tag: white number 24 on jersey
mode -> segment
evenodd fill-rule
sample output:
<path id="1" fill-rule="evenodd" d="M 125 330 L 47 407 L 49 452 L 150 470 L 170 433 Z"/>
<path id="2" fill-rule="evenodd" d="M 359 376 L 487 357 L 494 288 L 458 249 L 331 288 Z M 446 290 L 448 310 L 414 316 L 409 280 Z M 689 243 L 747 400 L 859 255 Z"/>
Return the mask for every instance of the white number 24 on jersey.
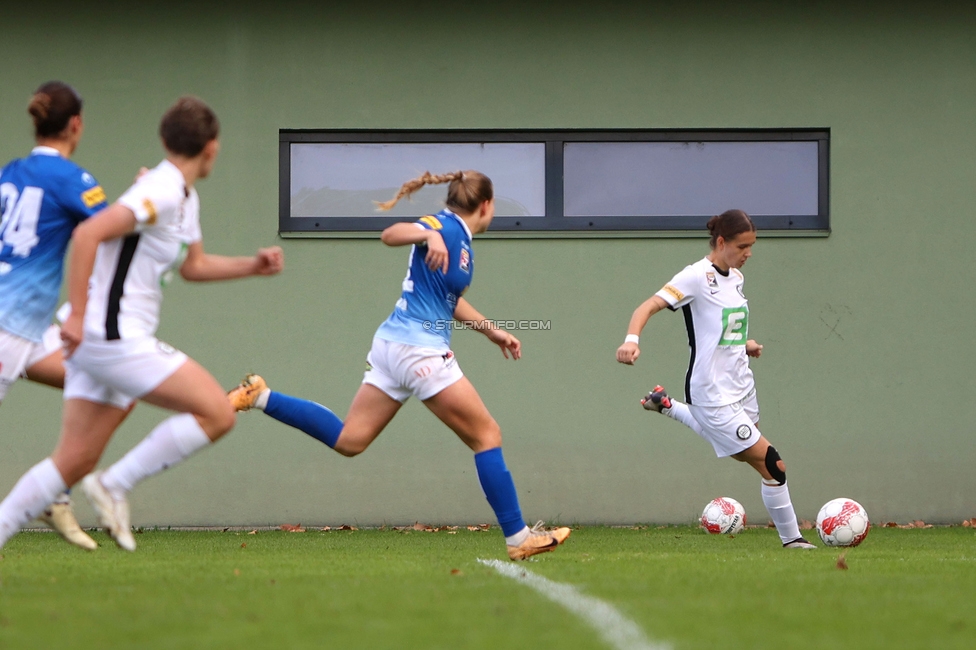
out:
<path id="1" fill-rule="evenodd" d="M 11 246 L 13 256 L 28 257 L 33 249 L 40 241 L 37 235 L 37 227 L 44 193 L 42 189 L 35 187 L 25 187 L 23 193 L 19 193 L 15 185 L 11 183 L 5 183 L 0 186 L 0 234 L 0 243 Z"/>

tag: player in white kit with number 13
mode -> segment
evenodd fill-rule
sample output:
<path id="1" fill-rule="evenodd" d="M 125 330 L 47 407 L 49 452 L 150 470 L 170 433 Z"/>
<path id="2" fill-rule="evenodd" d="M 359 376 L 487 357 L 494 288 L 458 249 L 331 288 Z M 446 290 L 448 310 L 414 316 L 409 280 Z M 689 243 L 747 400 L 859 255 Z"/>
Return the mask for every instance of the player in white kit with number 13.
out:
<path id="1" fill-rule="evenodd" d="M 673 400 L 660 385 L 642 400 L 645 409 L 660 412 L 686 425 L 712 444 L 718 457 L 730 456 L 753 467 L 762 477 L 761 493 L 763 501 L 776 527 L 784 547 L 807 549 L 816 548 L 801 536 L 787 486 L 785 466 L 777 451 L 758 430 L 759 410 L 754 379 L 748 357 L 760 357 L 763 347 L 748 337 L 749 308 L 743 290 L 744 278 L 740 269 L 749 258 L 756 239 L 755 225 L 742 210 L 729 210 L 708 221 L 711 252 L 707 257 L 685 268 L 659 291 L 636 309 L 632 316 L 625 341 L 616 352 L 618 362 L 632 365 L 640 355 L 639 336 L 650 317 L 662 309 L 681 310 L 687 327 L 691 357 L 685 385 L 686 403 Z"/>

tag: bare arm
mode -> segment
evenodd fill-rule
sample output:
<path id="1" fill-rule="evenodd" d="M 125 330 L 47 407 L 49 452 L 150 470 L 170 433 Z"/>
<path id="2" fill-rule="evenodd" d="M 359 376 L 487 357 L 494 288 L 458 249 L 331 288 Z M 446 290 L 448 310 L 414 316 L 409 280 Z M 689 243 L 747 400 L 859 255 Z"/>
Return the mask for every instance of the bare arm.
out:
<path id="1" fill-rule="evenodd" d="M 521 356 L 521 344 L 519 340 L 507 331 L 498 328 L 467 301 L 463 298 L 459 298 L 453 315 L 456 320 L 471 327 L 483 334 L 491 341 L 500 347 L 505 358 L 509 358 L 509 351 L 512 355 L 512 359 L 518 360 Z"/>
<path id="2" fill-rule="evenodd" d="M 68 267 L 67 286 L 68 300 L 71 305 L 71 313 L 62 325 L 61 335 L 65 348 L 65 357 L 69 357 L 81 341 L 84 317 L 87 306 L 87 296 L 88 282 L 93 269 L 98 246 L 102 242 L 124 236 L 133 232 L 136 226 L 136 219 L 132 210 L 118 203 L 114 203 L 76 227 L 73 233 L 71 251 Z"/>
<path id="3" fill-rule="evenodd" d="M 639 336 L 651 316 L 668 307 L 667 302 L 655 294 L 641 304 L 633 313 L 627 331 L 628 336 Z M 617 361 L 632 366 L 641 353 L 637 342 L 626 342 L 618 348 L 616 355 Z"/>
<path id="4" fill-rule="evenodd" d="M 273 275 L 279 273 L 284 265 L 282 249 L 277 246 L 259 249 L 255 255 L 250 257 L 227 256 L 208 254 L 204 252 L 202 242 L 197 241 L 189 246 L 187 256 L 180 269 L 181 276 L 188 281 L 200 282 L 240 278 L 255 275 Z"/>
<path id="5" fill-rule="evenodd" d="M 426 245 L 428 251 L 424 261 L 431 270 L 439 269 L 446 274 L 449 266 L 449 257 L 447 249 L 442 237 L 436 230 L 430 230 L 420 227 L 416 223 L 402 222 L 388 227 L 381 233 L 381 242 L 391 247 L 416 244 Z"/>

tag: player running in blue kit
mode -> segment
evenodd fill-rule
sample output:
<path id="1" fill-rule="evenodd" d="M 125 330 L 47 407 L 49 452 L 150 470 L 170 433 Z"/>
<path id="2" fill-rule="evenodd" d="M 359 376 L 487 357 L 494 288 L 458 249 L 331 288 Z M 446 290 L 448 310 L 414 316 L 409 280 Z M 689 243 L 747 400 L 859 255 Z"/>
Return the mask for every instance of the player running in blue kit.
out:
<path id="1" fill-rule="evenodd" d="M 472 449 L 481 485 L 504 533 L 510 559 L 519 560 L 554 549 L 570 535 L 569 527 L 547 531 L 538 524 L 531 529 L 523 521 L 514 484 L 501 452 L 501 430 L 472 385 L 463 374 L 450 347 L 453 321 L 470 324 L 514 359 L 521 357 L 521 342 L 506 331 L 495 327 L 462 297 L 473 277 L 474 259 L 471 243 L 472 234 L 485 232 L 494 216 L 493 186 L 489 178 L 476 171 L 461 171 L 437 176 L 428 173 L 404 184 L 393 200 L 379 206 L 384 210 L 427 184 L 449 183 L 446 209 L 412 223 L 398 223 L 384 230 L 380 239 L 389 246 L 411 246 L 409 271 L 392 315 L 377 329 L 367 358 L 368 369 L 344 422 L 328 409 L 313 402 L 270 391 L 261 376 L 249 375 L 229 396 L 237 411 L 257 408 L 281 422 L 299 429 L 345 456 L 356 456 L 371 444 L 410 396 L 415 396 Z"/>
<path id="2" fill-rule="evenodd" d="M 682 310 L 688 332 L 691 357 L 685 388 L 686 403 L 670 398 L 662 386 L 658 386 L 641 401 L 645 409 L 659 412 L 684 424 L 711 443 L 718 457 L 730 456 L 753 467 L 761 476 L 761 496 L 785 548 L 814 549 L 800 534 L 787 485 L 785 465 L 777 451 L 758 430 L 759 412 L 754 376 L 749 366 L 749 357 L 759 358 L 763 347 L 748 337 L 749 304 L 743 292 L 744 277 L 740 269 L 750 257 L 756 238 L 756 229 L 748 215 L 740 210 L 729 210 L 710 219 L 707 226 L 711 236 L 709 255 L 679 272 L 671 281 L 637 308 L 632 315 L 625 340 L 616 353 L 617 362 L 633 365 L 640 355 L 639 335 L 650 318 L 663 309 Z"/>
<path id="3" fill-rule="evenodd" d="M 76 225 L 106 206 L 106 195 L 92 175 L 69 159 L 79 144 L 83 131 L 82 100 L 69 85 L 54 81 L 39 86 L 27 108 L 34 122 L 36 146 L 26 158 L 13 160 L 0 171 L 0 336 L 0 402 L 10 387 L 20 376 L 58 388 L 63 388 L 65 376 L 59 329 L 51 324 L 61 285 L 66 248 Z M 73 544 L 90 550 L 98 545 L 80 529 L 73 515 L 67 493 L 63 493 L 42 515 L 41 519 Z"/>

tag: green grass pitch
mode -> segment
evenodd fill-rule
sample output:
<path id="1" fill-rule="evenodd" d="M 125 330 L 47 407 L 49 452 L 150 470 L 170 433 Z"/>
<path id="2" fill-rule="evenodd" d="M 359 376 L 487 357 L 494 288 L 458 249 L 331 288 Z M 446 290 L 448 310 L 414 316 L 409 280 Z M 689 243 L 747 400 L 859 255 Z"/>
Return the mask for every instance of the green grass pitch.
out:
<path id="1" fill-rule="evenodd" d="M 0 554 L 0 648 L 395 648 L 607 648 L 607 643 L 581 619 L 532 590 L 476 561 L 506 558 L 500 531 L 470 532 L 462 527 L 457 533 L 385 530 L 281 532 L 205 532 L 149 531 L 137 536 L 137 553 L 118 551 L 102 533 L 94 533 L 102 547 L 91 554 L 72 548 L 50 533 L 28 532 L 14 537 Z M 840 550 L 784 551 L 772 529 L 749 529 L 735 538 L 706 535 L 693 527 L 642 528 L 581 527 L 559 550 L 518 566 L 609 604 L 639 626 L 649 640 L 677 648 L 971 648 L 976 634 L 976 531 L 970 528 L 873 529 L 863 545 L 846 553 L 847 571 L 836 566 Z"/>

